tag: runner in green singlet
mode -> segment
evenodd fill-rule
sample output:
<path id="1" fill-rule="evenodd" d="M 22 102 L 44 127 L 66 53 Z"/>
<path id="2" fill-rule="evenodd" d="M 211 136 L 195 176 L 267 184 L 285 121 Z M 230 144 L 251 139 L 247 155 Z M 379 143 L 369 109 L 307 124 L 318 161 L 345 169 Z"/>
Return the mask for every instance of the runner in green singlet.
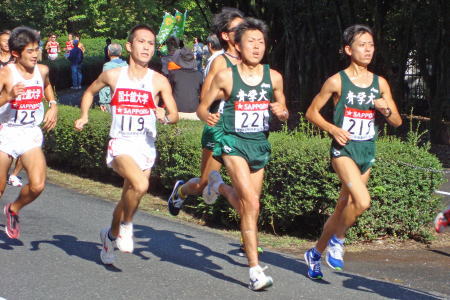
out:
<path id="1" fill-rule="evenodd" d="M 246 254 L 248 259 L 250 280 L 249 288 L 253 290 L 260 290 L 271 286 L 273 282 L 272 277 L 264 275 L 264 270 L 259 264 L 257 246 L 257 222 L 259 213 L 260 197 L 263 182 L 264 168 L 270 157 L 271 148 L 267 139 L 269 127 L 269 121 L 272 115 L 283 121 L 287 120 L 289 114 L 286 108 L 283 90 L 283 79 L 279 73 L 260 63 L 265 53 L 267 37 L 267 27 L 264 22 L 251 18 L 247 18 L 235 29 L 235 39 L 236 47 L 241 54 L 242 63 L 220 72 L 215 76 L 208 91 L 202 99 L 197 111 L 198 116 L 210 126 L 216 126 L 218 119 L 212 118 L 209 109 L 212 104 L 219 94 L 223 94 L 226 100 L 223 108 L 222 125 L 224 134 L 220 142 L 215 145 L 214 156 L 223 160 L 240 203 L 241 234 L 244 240 Z M 224 185 L 220 175 L 217 171 L 212 171 L 209 177 L 208 188 L 217 191 Z"/>
<path id="2" fill-rule="evenodd" d="M 213 193 L 205 188 L 208 182 L 208 174 L 214 170 L 220 171 L 222 164 L 212 157 L 213 150 L 216 143 L 222 137 L 222 130 L 220 125 L 216 126 L 211 126 L 205 125 L 201 139 L 202 149 L 201 178 L 192 178 L 185 183 L 183 180 L 177 180 L 168 201 L 168 207 L 170 214 L 177 216 L 187 196 L 192 195 L 199 195 L 203 192 L 203 197 L 208 204 L 213 204 L 218 197 L 218 193 Z M 235 47 L 234 36 L 234 28 L 243 21 L 243 13 L 236 9 L 230 8 L 225 8 L 219 13 L 214 16 L 213 24 L 214 30 L 220 41 L 225 52 L 214 59 L 211 65 L 210 70 L 205 78 L 202 89 L 201 96 L 203 97 L 209 89 L 214 76 L 220 71 L 228 68 L 240 62 L 240 56 Z M 220 193 L 229 199 L 231 205 L 239 212 L 239 203 L 235 192 L 228 184 L 221 187 Z M 210 117 L 216 120 L 220 120 L 221 106 L 221 101 L 222 95 L 218 95 L 218 97 L 211 106 L 210 111 Z"/>
<path id="3" fill-rule="evenodd" d="M 343 257 L 344 251 L 343 245 L 346 231 L 364 211 L 369 208 L 371 199 L 367 187 L 371 167 L 375 160 L 375 143 L 378 129 L 375 122 L 377 117 L 385 118 L 390 125 L 397 127 L 401 125 L 402 121 L 391 93 L 389 85 L 385 79 L 372 73 L 367 68 L 373 58 L 374 48 L 373 33 L 369 27 L 362 25 L 352 25 L 345 30 L 343 36 L 345 53 L 350 59 L 350 65 L 344 70 L 328 78 L 308 109 L 306 115 L 307 119 L 329 133 L 333 139 L 330 152 L 332 165 L 342 184 L 338 201 L 334 212 L 327 221 L 320 237 L 315 247 L 308 250 L 304 256 L 308 266 L 308 276 L 313 279 L 321 279 L 323 276 L 320 263 L 321 255 L 327 247 L 326 262 L 333 269 L 342 270 L 344 265 Z M 334 112 L 333 123 L 326 121 L 319 112 L 328 101 L 332 97 L 335 108 Z"/>

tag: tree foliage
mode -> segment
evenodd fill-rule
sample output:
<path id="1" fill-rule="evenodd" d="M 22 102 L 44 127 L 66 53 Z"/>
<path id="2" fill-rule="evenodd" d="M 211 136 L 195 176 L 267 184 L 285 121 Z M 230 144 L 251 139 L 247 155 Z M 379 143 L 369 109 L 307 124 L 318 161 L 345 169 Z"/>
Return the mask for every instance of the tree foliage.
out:
<path id="1" fill-rule="evenodd" d="M 425 82 L 425 96 L 430 110 L 424 113 L 429 114 L 432 120 L 432 138 L 437 141 L 442 119 L 450 119 L 450 42 L 450 1 L 446 0 L 300 0 L 130 0 L 30 0 L 22 1 L 0 0 L 0 28 L 11 28 L 23 24 L 41 30 L 45 35 L 51 32 L 62 34 L 75 31 L 93 37 L 125 38 L 129 29 L 137 23 L 147 23 L 158 30 L 164 11 L 173 13 L 175 9 L 189 11 L 185 34 L 189 43 L 195 35 L 204 39 L 208 34 L 212 15 L 225 6 L 239 8 L 247 15 L 263 19 L 269 26 L 271 35 L 268 62 L 284 75 L 285 88 L 290 108 L 299 111 L 304 111 L 325 80 L 348 63 L 340 52 L 342 31 L 351 24 L 360 23 L 371 25 L 375 31 L 376 55 L 371 68 L 377 73 L 387 78 L 393 90 L 394 97 L 403 113 L 409 113 L 414 104 L 408 96 L 408 86 L 404 79 L 408 61 L 414 59 Z"/>
<path id="2" fill-rule="evenodd" d="M 269 61 L 272 66 L 279 69 L 284 76 L 286 93 L 292 108 L 304 111 L 327 77 L 346 66 L 346 61 L 340 53 L 342 32 L 347 26 L 358 23 L 367 24 L 373 28 L 375 33 L 376 50 L 375 59 L 370 67 L 377 73 L 387 78 L 390 83 L 395 98 L 402 112 L 410 113 L 411 103 L 407 95 L 408 87 L 405 82 L 405 73 L 411 54 L 416 54 L 412 58 L 419 64 L 420 74 L 425 80 L 425 96 L 430 108 L 429 114 L 431 118 L 432 140 L 438 140 L 439 130 L 443 126 L 440 122 L 444 118 L 450 118 L 450 76 L 448 68 L 450 64 L 450 1 L 446 0 L 318 0 L 250 0 L 246 1 L 230 0 L 204 0 L 212 12 L 217 12 L 224 6 L 237 7 L 247 15 L 262 19 L 268 23 L 271 35 Z"/>

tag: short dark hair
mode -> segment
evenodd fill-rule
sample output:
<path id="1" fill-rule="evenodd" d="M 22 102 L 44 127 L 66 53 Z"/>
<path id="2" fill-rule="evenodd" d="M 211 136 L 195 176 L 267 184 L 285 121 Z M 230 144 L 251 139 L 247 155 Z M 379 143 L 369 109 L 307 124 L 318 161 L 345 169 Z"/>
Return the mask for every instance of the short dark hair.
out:
<path id="1" fill-rule="evenodd" d="M 356 24 L 348 27 L 344 30 L 343 37 L 343 48 L 346 46 L 351 46 L 357 36 L 362 34 L 365 33 L 369 33 L 373 38 L 373 33 L 372 29 L 368 26 L 366 25 Z"/>
<path id="2" fill-rule="evenodd" d="M 20 26 L 13 29 L 10 36 L 8 43 L 10 51 L 15 51 L 20 54 L 21 53 L 22 53 L 26 46 L 31 43 L 35 43 L 39 44 L 39 37 L 36 32 L 36 31 L 28 27 L 24 26 Z"/>
<path id="3" fill-rule="evenodd" d="M 243 35 L 246 31 L 253 30 L 257 30 L 263 33 L 265 43 L 267 44 L 268 40 L 268 27 L 264 21 L 255 18 L 247 17 L 246 19 L 245 17 L 244 22 L 243 22 L 236 27 L 235 32 L 235 43 L 240 44 Z"/>
<path id="4" fill-rule="evenodd" d="M 222 39 L 221 33 L 224 32 L 228 32 L 229 30 L 229 26 L 232 21 L 237 18 L 244 18 L 244 14 L 239 10 L 235 8 L 224 7 L 221 11 L 220 13 L 214 15 L 213 20 L 212 30 L 217 36 L 223 48 L 226 49 L 227 47 L 227 43 L 226 41 Z"/>
<path id="5" fill-rule="evenodd" d="M 220 43 L 219 39 L 216 34 L 211 34 L 207 37 L 206 44 L 209 44 L 212 49 L 217 51 L 222 49 L 222 47 Z"/>
<path id="6" fill-rule="evenodd" d="M 137 30 L 144 29 L 149 31 L 156 37 L 155 31 L 148 25 L 144 24 L 139 24 L 135 26 L 130 30 L 127 41 L 131 43 L 132 43 L 133 39 L 134 39 L 135 33 Z"/>
<path id="7" fill-rule="evenodd" d="M 107 38 L 106 40 L 107 41 L 105 42 L 110 44 L 112 42 L 111 38 Z"/>
<path id="8" fill-rule="evenodd" d="M 10 35 L 11 33 L 11 31 L 6 29 L 2 30 L 0 30 L 0 36 L 5 34 Z"/>

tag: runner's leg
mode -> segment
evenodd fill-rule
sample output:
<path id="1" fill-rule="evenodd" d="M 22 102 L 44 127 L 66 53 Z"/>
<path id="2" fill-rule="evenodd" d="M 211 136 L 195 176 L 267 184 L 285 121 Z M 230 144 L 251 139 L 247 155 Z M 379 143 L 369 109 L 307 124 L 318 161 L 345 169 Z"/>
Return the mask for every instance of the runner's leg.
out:
<path id="1" fill-rule="evenodd" d="M 13 158 L 9 155 L 5 153 L 0 151 L 0 197 L 3 195 L 6 185 L 8 177 L 8 171 L 13 161 Z"/>
<path id="2" fill-rule="evenodd" d="M 20 157 L 16 159 L 15 167 L 12 173 L 10 174 L 12 175 L 17 176 L 23 168 L 23 165 L 21 161 L 21 158 Z"/>
<path id="3" fill-rule="evenodd" d="M 229 174 L 231 178 L 233 187 L 236 191 L 240 203 L 241 211 L 241 232 L 244 240 L 249 266 L 253 267 L 258 265 L 257 240 L 257 222 L 260 208 L 259 197 L 261 190 L 264 173 L 264 169 L 251 173 L 248 164 L 244 158 L 237 156 L 224 155 L 223 158 Z"/>
<path id="4" fill-rule="evenodd" d="M 113 217 L 111 225 L 111 234 L 114 236 L 118 236 L 121 221 L 127 223 L 132 222 L 133 217 L 143 196 L 148 190 L 149 183 L 150 169 L 148 170 L 142 171 L 132 157 L 127 155 L 120 155 L 115 157 L 112 164 L 113 168 L 118 174 L 124 178 L 124 182 L 122 196 L 113 213 Z"/>
<path id="5" fill-rule="evenodd" d="M 30 203 L 36 199 L 42 192 L 44 190 L 46 178 L 46 162 L 45 157 L 41 148 L 40 147 L 36 147 L 24 153 L 21 157 L 22 164 L 27 173 L 29 182 L 22 188 L 18 197 L 15 202 L 11 203 L 10 210 L 13 212 L 18 213 L 22 208 Z"/>
<path id="6" fill-rule="evenodd" d="M 340 195 L 335 210 L 326 223 L 320 238 L 317 243 L 316 248 L 321 253 L 324 251 L 330 238 L 335 234 L 339 238 L 344 238 L 348 228 L 353 225 L 357 217 L 370 207 L 370 196 L 367 188 L 367 184 L 370 173 L 370 169 L 361 175 L 360 170 L 351 158 L 347 157 L 332 158 L 332 164 L 342 183 Z"/>

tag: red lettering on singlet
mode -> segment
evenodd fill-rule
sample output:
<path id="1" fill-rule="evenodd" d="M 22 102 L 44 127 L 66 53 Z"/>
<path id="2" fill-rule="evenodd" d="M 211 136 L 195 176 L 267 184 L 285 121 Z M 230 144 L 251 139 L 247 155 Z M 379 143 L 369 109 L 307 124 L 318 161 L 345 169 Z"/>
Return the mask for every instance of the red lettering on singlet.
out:
<path id="1" fill-rule="evenodd" d="M 345 108 L 344 117 L 346 117 L 358 119 L 365 119 L 370 120 L 375 118 L 375 110 L 361 110 L 353 108 L 347 107 Z"/>
<path id="2" fill-rule="evenodd" d="M 271 101 L 256 101 L 252 102 L 248 101 L 238 101 L 234 102 L 235 111 L 263 111 L 268 110 L 269 105 Z"/>
<path id="3" fill-rule="evenodd" d="M 18 110 L 35 110 L 39 108 L 41 101 L 42 103 L 43 94 L 43 90 L 41 86 L 27 86 L 29 87 L 25 87 L 23 93 L 20 95 L 15 99 L 10 101 L 11 108 Z"/>
<path id="4" fill-rule="evenodd" d="M 111 106 L 117 106 L 124 107 L 132 109 L 156 109 L 153 100 L 152 94 L 150 91 L 134 89 L 122 88 L 117 88 L 115 91 L 111 101 Z"/>

